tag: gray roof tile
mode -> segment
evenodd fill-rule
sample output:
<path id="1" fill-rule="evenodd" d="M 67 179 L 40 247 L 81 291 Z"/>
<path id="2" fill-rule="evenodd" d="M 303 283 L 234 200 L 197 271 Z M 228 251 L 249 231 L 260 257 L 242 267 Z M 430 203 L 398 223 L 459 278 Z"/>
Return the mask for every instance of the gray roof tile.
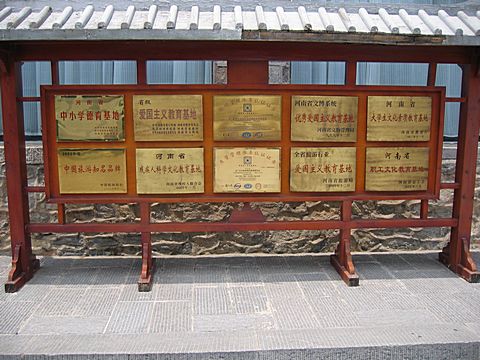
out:
<path id="1" fill-rule="evenodd" d="M 0 10 L 0 41 L 48 40 L 130 40 L 157 39 L 222 40 L 229 39 L 242 40 L 244 31 L 275 32 L 277 40 L 287 39 L 292 32 L 301 33 L 316 33 L 317 37 L 308 36 L 308 40 L 322 41 L 322 33 L 333 32 L 340 34 L 338 41 L 347 41 L 349 34 L 357 33 L 354 41 L 368 43 L 395 41 L 394 35 L 413 38 L 422 37 L 422 43 L 428 42 L 428 37 L 436 37 L 435 44 L 480 46 L 480 11 L 469 7 L 467 11 L 448 8 L 448 12 L 442 9 L 436 11 L 410 8 L 387 9 L 383 8 L 361 7 L 355 9 L 335 8 L 337 9 L 316 8 L 300 6 L 286 10 L 280 6 L 273 9 L 257 6 L 253 8 L 243 9 L 238 5 L 233 8 L 216 5 L 206 8 L 196 6 L 179 8 L 176 4 L 169 7 L 153 5 L 147 8 L 112 4 L 99 8 L 89 5 L 80 9 L 69 6 L 60 9 L 47 6 L 37 9 L 30 6 L 19 8 L 7 6 Z"/>

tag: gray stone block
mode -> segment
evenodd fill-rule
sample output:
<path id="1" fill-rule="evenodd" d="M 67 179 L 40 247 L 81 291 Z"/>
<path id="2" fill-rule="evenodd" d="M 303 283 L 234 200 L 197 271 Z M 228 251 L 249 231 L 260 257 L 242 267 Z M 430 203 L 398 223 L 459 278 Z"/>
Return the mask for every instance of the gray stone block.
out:
<path id="1" fill-rule="evenodd" d="M 68 287 L 70 288 L 52 288 L 47 294 L 44 300 L 40 302 L 35 314 L 39 316 L 72 316 L 76 312 L 79 305 L 79 301 L 85 293 L 86 289 L 82 287 L 76 288 Z"/>
<path id="2" fill-rule="evenodd" d="M 193 329 L 197 332 L 220 332 L 246 330 L 266 330 L 274 328 L 275 320 L 271 315 L 265 314 L 224 314 L 220 315 L 195 315 L 193 318 Z"/>
<path id="3" fill-rule="evenodd" d="M 157 333 L 167 333 L 169 334 L 183 332 L 193 332 L 192 319 L 193 310 L 191 301 L 175 301 L 173 302 L 158 302 L 154 303 L 154 307 L 152 323 L 150 330 L 150 332 Z"/>
<path id="4" fill-rule="evenodd" d="M 264 313 L 269 312 L 267 301 L 267 295 L 264 287 L 260 285 L 261 286 L 240 286 L 232 287 L 229 289 L 236 315 L 237 314 L 251 314 Z"/>
<path id="5" fill-rule="evenodd" d="M 172 281 L 172 283 L 159 284 L 155 284 L 154 287 L 155 300 L 158 301 L 180 301 L 178 300 L 193 302 L 193 284 L 191 283 L 176 282 Z"/>
<path id="6" fill-rule="evenodd" d="M 233 266 L 227 268 L 227 278 L 229 283 L 234 286 L 242 286 L 249 285 L 262 282 L 261 274 L 257 267 L 247 263 L 246 266 L 242 267 L 237 265 Z"/>
<path id="7" fill-rule="evenodd" d="M 27 322 L 20 331 L 21 334 L 26 335 L 54 335 L 77 334 L 99 334 L 103 333 L 110 317 L 107 316 L 99 317 L 100 316 L 88 317 L 74 317 L 70 316 L 58 317 L 51 316 L 47 317 L 33 316 Z"/>
<path id="8" fill-rule="evenodd" d="M 118 302 L 120 295 L 120 289 L 114 288 L 100 288 L 92 287 L 86 289 L 81 298 L 77 302 L 73 316 L 80 317 L 107 317 L 111 316 L 117 302 Z"/>
<path id="9" fill-rule="evenodd" d="M 2 319 L 0 322 L 0 334 L 17 334 L 20 330 L 22 326 L 26 323 L 28 319 L 35 310 L 38 304 L 33 302 L 2 302 L 0 305 L 0 319 Z"/>
<path id="10" fill-rule="evenodd" d="M 315 313 L 311 309 L 307 301 L 298 297 L 295 301 L 287 301 L 284 299 L 270 298 L 271 309 L 275 322 L 275 328 L 280 329 L 312 329 L 320 327 L 320 323 Z"/>
<path id="11" fill-rule="evenodd" d="M 231 298 L 227 288 L 227 287 L 223 286 L 202 287 L 194 286 L 194 315 L 209 315 L 232 314 L 234 311 Z"/>
<path id="12" fill-rule="evenodd" d="M 128 334 L 149 333 L 151 324 L 154 306 L 154 302 L 118 302 L 111 317 L 106 329 L 106 333 Z"/>

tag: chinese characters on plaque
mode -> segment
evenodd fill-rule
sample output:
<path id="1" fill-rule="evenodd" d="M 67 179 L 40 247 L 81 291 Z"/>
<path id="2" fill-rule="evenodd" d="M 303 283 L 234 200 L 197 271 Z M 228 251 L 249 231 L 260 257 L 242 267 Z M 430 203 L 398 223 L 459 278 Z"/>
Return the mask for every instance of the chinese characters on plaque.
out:
<path id="1" fill-rule="evenodd" d="M 203 114 L 202 95 L 133 95 L 133 115 L 135 138 L 136 141 L 199 141 L 203 140 Z"/>
<path id="2" fill-rule="evenodd" d="M 281 191 L 280 176 L 280 148 L 214 148 L 214 192 L 219 193 L 273 193 Z"/>
<path id="3" fill-rule="evenodd" d="M 251 95 L 220 95 L 213 98 L 213 106 L 214 140 L 219 141 L 246 141 L 281 140 L 281 96 Z"/>
<path id="4" fill-rule="evenodd" d="M 365 191 L 418 191 L 427 190 L 428 185 L 429 165 L 429 148 L 423 147 L 371 147 L 366 149 L 366 178 Z"/>
<path id="5" fill-rule="evenodd" d="M 123 95 L 55 95 L 55 115 L 57 131 L 57 141 L 119 141 L 124 140 L 124 99 Z"/>
<path id="6" fill-rule="evenodd" d="M 59 189 L 61 194 L 92 194 L 115 193 L 126 193 L 127 189 L 126 162 L 125 149 L 58 149 L 58 163 Z"/>
<path id="7" fill-rule="evenodd" d="M 430 134 L 432 110 L 432 101 L 431 97 L 416 96 L 368 96 L 367 133 L 367 141 L 430 141 Z"/>
<path id="8" fill-rule="evenodd" d="M 159 148 L 153 149 L 136 149 L 136 162 L 137 194 L 163 194 L 204 193 L 204 167 L 203 148 Z"/>
<path id="9" fill-rule="evenodd" d="M 291 148 L 290 176 L 290 190 L 294 192 L 330 192 L 355 191 L 356 163 L 356 148 L 352 147 L 316 148 Z"/>
<path id="10" fill-rule="evenodd" d="M 196 194 L 205 192 L 205 180 L 213 176 L 213 193 L 278 193 L 282 191 L 281 176 L 281 146 L 287 146 L 284 154 L 290 153 L 290 159 L 285 161 L 283 169 L 289 172 L 289 183 L 283 186 L 291 192 L 385 192 L 426 191 L 433 182 L 429 182 L 430 151 L 436 127 L 432 128 L 433 96 L 412 96 L 324 95 L 215 95 L 207 97 L 206 134 L 214 137 L 204 144 L 204 131 L 203 94 L 171 94 L 132 94 L 125 112 L 125 95 L 54 95 L 56 134 L 56 145 L 66 141 L 79 143 L 64 145 L 70 148 L 55 148 L 58 162 L 58 182 L 60 194 L 102 194 L 127 193 L 127 151 L 129 168 L 136 171 L 128 179 L 136 180 L 130 189 L 138 194 Z M 272 147 L 219 147 L 217 142 L 277 141 Z M 94 148 L 87 141 L 126 141 L 125 126 L 129 145 Z M 164 148 L 138 143 L 147 141 L 154 142 L 197 141 L 196 147 L 185 147 L 184 143 L 170 145 Z M 291 103 L 291 113 L 283 115 L 283 125 L 290 126 L 290 139 L 282 138 L 282 101 Z M 204 152 L 209 160 L 213 150 L 213 174 L 205 174 Z M 309 147 L 307 142 L 328 143 L 337 142 L 354 143 L 347 146 L 320 144 Z M 394 142 L 404 143 L 388 147 L 373 142 Z M 361 173 L 357 185 L 357 154 Z M 430 142 L 415 145 L 407 142 Z M 305 142 L 294 147 L 295 142 Z M 357 127 L 360 135 L 357 140 Z"/>
<path id="11" fill-rule="evenodd" d="M 357 135 L 357 124 L 358 98 L 351 96 L 292 96 L 291 125 L 291 140 L 293 141 L 355 142 Z"/>

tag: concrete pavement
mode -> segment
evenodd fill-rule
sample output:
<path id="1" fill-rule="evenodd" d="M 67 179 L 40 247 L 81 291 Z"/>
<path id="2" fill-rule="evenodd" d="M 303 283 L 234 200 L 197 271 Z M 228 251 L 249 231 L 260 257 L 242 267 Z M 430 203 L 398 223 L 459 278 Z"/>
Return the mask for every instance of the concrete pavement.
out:
<path id="1" fill-rule="evenodd" d="M 210 257 L 169 257 L 156 259 L 155 283 L 151 293 L 138 293 L 136 283 L 140 270 L 140 260 L 136 258 L 42 258 L 41 268 L 32 280 L 18 293 L 7 294 L 0 290 L 0 358 L 57 359 L 357 359 L 480 359 L 480 284 L 470 284 L 459 278 L 438 262 L 436 253 L 358 254 L 354 259 L 360 278 L 360 287 L 349 288 L 340 279 L 325 255 Z M 9 266 L 9 257 L 0 257 L 0 276 L 4 282 Z M 475 259 L 480 265 L 480 253 L 474 253 Z"/>

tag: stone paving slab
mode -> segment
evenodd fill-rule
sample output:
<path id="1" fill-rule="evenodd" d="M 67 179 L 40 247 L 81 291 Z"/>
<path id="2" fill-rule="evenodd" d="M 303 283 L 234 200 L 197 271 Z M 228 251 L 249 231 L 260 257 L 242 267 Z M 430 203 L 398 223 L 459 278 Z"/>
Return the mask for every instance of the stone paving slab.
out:
<path id="1" fill-rule="evenodd" d="M 437 254 L 430 253 L 356 254 L 354 259 L 360 279 L 360 287 L 348 288 L 330 266 L 328 256 L 255 256 L 187 258 L 183 257 L 157 258 L 153 290 L 149 293 L 138 293 L 136 283 L 140 270 L 140 262 L 133 258 L 41 258 L 42 267 L 28 284 L 16 294 L 7 294 L 0 289 L 0 359 L 41 359 L 47 358 L 68 359 L 255 359 L 417 359 L 448 360 L 457 359 L 480 360 L 480 284 L 470 284 L 459 278 L 436 260 Z M 0 274 L 8 273 L 9 257 L 0 257 Z M 475 260 L 480 264 L 480 253 L 474 253 Z"/>

